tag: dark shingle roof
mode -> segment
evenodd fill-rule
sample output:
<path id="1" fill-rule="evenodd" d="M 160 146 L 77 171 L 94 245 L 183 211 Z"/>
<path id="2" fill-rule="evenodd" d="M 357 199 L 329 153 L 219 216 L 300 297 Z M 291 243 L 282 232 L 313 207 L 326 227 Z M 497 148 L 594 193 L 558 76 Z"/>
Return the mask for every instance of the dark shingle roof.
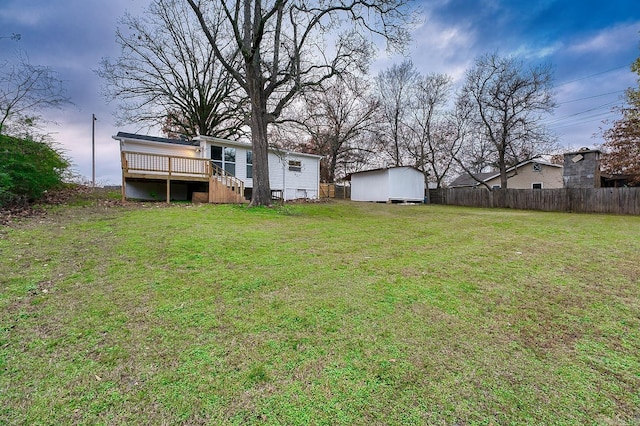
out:
<path id="1" fill-rule="evenodd" d="M 199 144 L 189 140 L 171 139 L 145 135 L 135 134 L 123 132 L 118 132 L 115 138 L 122 139 L 126 138 L 129 139 L 145 140 L 148 141 L 166 143 L 191 146 Z"/>
<path id="2" fill-rule="evenodd" d="M 448 187 L 471 187 L 479 185 L 478 180 L 484 181 L 496 175 L 496 172 L 489 172 L 487 173 L 478 173 L 473 175 L 465 174 L 458 176 Z"/>

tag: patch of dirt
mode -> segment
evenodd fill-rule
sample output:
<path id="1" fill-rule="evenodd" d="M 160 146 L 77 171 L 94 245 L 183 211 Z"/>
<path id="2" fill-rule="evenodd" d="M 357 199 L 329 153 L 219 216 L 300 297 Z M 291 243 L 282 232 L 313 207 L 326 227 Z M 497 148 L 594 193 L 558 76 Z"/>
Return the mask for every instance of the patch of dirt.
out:
<path id="1" fill-rule="evenodd" d="M 94 188 L 83 185 L 71 185 L 64 188 L 45 192 L 43 197 L 35 203 L 22 202 L 7 206 L 0 207 L 0 226 L 7 226 L 16 220 L 31 218 L 43 218 L 47 216 L 46 206 L 61 205 L 84 200 L 89 201 L 93 201 L 99 206 L 106 207 L 123 205 L 122 201 L 107 198 L 109 191 L 102 188 Z"/>

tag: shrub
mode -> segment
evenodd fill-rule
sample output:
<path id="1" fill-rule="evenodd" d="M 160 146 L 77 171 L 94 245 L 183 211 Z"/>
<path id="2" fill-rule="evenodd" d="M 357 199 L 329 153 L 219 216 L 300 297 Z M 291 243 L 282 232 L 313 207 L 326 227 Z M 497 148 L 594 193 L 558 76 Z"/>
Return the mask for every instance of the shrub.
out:
<path id="1" fill-rule="evenodd" d="M 30 202 L 38 199 L 48 190 L 61 186 L 63 182 L 63 175 L 70 166 L 69 161 L 58 151 L 48 144 L 27 139 L 20 139 L 8 136 L 0 135 L 0 206 L 6 206 L 12 204 Z"/>

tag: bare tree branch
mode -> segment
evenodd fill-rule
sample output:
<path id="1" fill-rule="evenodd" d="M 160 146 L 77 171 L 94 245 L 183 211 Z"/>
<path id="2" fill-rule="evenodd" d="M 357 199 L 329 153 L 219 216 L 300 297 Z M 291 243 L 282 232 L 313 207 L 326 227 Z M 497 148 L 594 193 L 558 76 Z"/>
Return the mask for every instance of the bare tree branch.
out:
<path id="1" fill-rule="evenodd" d="M 467 104 L 470 112 L 468 116 L 469 126 L 473 133 L 473 139 L 460 151 L 463 155 L 474 149 L 483 154 L 483 163 L 493 163 L 500 173 L 502 189 L 507 187 L 507 179 L 506 170 L 511 166 L 553 151 L 555 147 L 555 139 L 542 123 L 544 114 L 551 112 L 556 105 L 551 90 L 552 74 L 549 65 L 525 68 L 522 62 L 514 58 L 500 56 L 495 53 L 478 58 L 474 66 L 467 72 L 466 81 L 458 96 L 458 102 Z M 458 164 L 463 163 L 458 157 Z"/>
<path id="2" fill-rule="evenodd" d="M 190 136 L 205 135 L 224 137 L 237 133 L 245 122 L 246 108 L 236 81 L 229 75 L 223 63 L 235 64 L 233 52 L 218 60 L 210 43 L 200 38 L 201 30 L 190 9 L 173 0 L 154 0 L 143 16 L 137 17 L 127 14 L 122 18 L 115 38 L 121 49 L 120 57 L 114 59 L 104 58 L 96 73 L 105 80 L 104 93 L 106 98 L 119 104 L 118 117 L 120 123 L 145 123 L 149 125 L 160 125 L 167 133 Z M 213 29 L 217 47 L 229 42 Z"/>

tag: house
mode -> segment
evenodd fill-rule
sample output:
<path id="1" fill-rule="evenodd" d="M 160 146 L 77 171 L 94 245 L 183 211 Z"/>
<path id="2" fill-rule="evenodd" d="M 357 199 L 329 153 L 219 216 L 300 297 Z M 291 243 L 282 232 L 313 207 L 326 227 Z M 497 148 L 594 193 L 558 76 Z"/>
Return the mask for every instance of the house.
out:
<path id="1" fill-rule="evenodd" d="M 120 142 L 123 179 L 122 184 L 123 199 L 128 198 L 147 200 L 192 200 L 224 203 L 250 200 L 253 186 L 253 157 L 250 143 L 205 136 L 200 136 L 190 140 L 179 140 L 120 132 L 112 138 Z M 268 154 L 270 186 L 274 197 L 286 200 L 301 199 L 315 199 L 319 197 L 320 156 L 281 150 L 270 149 Z"/>
<path id="2" fill-rule="evenodd" d="M 507 187 L 511 189 L 551 189 L 563 187 L 563 166 L 543 161 L 539 159 L 526 161 L 507 169 Z M 480 187 L 484 188 L 486 183 L 491 189 L 500 188 L 501 184 L 500 173 L 497 171 L 492 172 L 475 174 L 473 177 L 468 174 L 464 174 L 455 179 L 449 186 L 451 188 L 469 188 Z"/>
<path id="3" fill-rule="evenodd" d="M 355 201 L 396 202 L 423 202 L 425 195 L 425 187 L 424 174 L 416 168 L 410 167 L 392 167 L 358 172 L 351 174 L 351 199 Z"/>

